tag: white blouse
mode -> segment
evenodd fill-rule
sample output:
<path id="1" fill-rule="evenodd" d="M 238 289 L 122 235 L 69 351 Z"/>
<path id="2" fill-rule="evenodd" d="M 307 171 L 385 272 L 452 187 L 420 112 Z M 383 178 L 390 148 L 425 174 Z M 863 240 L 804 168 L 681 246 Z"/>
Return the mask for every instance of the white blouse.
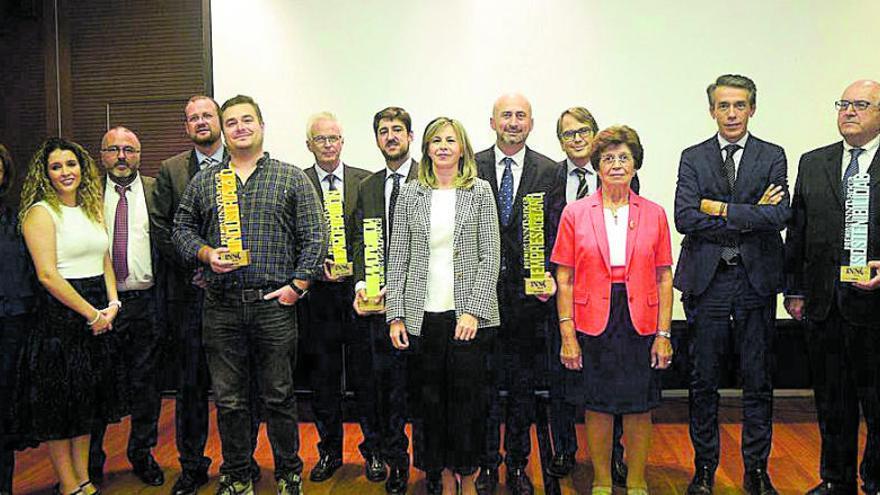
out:
<path id="1" fill-rule="evenodd" d="M 110 243 L 108 234 L 102 225 L 91 220 L 86 216 L 81 207 L 71 207 L 60 204 L 60 212 L 57 212 L 43 200 L 33 205 L 47 209 L 55 224 L 56 245 L 56 264 L 60 275 L 66 279 L 87 278 L 104 274 L 104 257 L 108 252 Z"/>
<path id="2" fill-rule="evenodd" d="M 604 213 L 605 227 L 609 249 L 609 255 L 610 265 L 613 267 L 625 266 L 626 260 L 626 250 L 628 219 L 628 205 L 618 208 L 616 219 L 610 208 L 604 208 Z"/>
<path id="3" fill-rule="evenodd" d="M 454 263 L 453 254 L 456 193 L 454 189 L 434 189 L 431 196 L 429 245 L 430 251 L 428 266 L 427 291 L 425 301 L 425 312 L 443 312 L 455 309 L 454 296 Z"/>

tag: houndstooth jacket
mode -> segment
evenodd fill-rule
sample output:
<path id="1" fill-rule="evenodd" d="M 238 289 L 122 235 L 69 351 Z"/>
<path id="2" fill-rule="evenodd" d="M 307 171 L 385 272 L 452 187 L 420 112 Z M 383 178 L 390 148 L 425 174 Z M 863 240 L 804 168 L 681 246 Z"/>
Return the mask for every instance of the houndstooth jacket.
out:
<path id="1" fill-rule="evenodd" d="M 497 282 L 500 265 L 500 238 L 496 206 L 490 185 L 482 179 L 475 179 L 471 189 L 457 189 L 456 194 L 453 256 L 454 260 L 454 299 L 457 318 L 466 313 L 476 317 L 480 328 L 500 325 L 497 295 Z M 409 334 L 420 336 L 427 288 L 430 228 L 431 189 L 415 181 L 403 185 L 395 210 L 394 225 L 389 252 L 386 303 L 386 318 L 389 323 L 395 319 L 402 319 Z"/>

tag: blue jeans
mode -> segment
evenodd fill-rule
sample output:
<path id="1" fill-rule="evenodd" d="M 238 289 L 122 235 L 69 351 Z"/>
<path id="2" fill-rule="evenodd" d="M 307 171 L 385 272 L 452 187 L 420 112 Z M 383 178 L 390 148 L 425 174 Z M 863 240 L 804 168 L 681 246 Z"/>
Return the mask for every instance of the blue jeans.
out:
<path id="1" fill-rule="evenodd" d="M 302 461 L 298 455 L 299 438 L 293 380 L 297 336 L 296 313 L 294 307 L 281 306 L 276 300 L 244 303 L 234 294 L 206 292 L 203 319 L 203 339 L 216 402 L 223 457 L 221 472 L 239 480 L 247 479 L 252 450 L 251 437 L 252 406 L 250 402 L 251 362 L 257 377 L 258 393 L 274 458 L 276 475 L 293 472 L 299 474 L 302 470 Z"/>

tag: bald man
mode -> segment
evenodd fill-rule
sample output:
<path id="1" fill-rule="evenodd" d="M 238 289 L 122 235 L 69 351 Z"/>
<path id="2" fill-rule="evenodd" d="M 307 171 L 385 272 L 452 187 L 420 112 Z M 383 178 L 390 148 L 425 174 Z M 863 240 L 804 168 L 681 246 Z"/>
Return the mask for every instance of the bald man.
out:
<path id="1" fill-rule="evenodd" d="M 786 277 L 785 308 L 792 317 L 805 323 L 821 442 L 820 484 L 811 490 L 808 495 L 856 494 L 860 405 L 867 425 L 867 440 L 859 472 L 864 493 L 876 495 L 880 488 L 880 332 L 880 214 L 880 156 L 877 152 L 880 141 L 880 82 L 863 80 L 849 85 L 836 103 L 838 128 L 842 141 L 805 153 L 800 160 L 792 206 L 793 214 L 786 241 Z M 864 283 L 840 281 L 840 266 L 851 265 L 851 252 L 844 247 L 847 201 L 852 201 L 846 187 L 850 176 L 868 176 L 867 259 L 872 278 Z"/>
<path id="2" fill-rule="evenodd" d="M 524 96 L 517 94 L 499 96 L 494 105 L 490 125 L 496 134 L 496 142 L 492 147 L 477 154 L 478 175 L 492 186 L 498 206 L 502 248 L 501 270 L 498 283 L 498 295 L 501 312 L 501 322 L 490 361 L 494 382 L 490 390 L 490 412 L 487 431 L 487 446 L 477 484 L 478 494 L 493 494 L 497 486 L 500 462 L 500 422 L 505 421 L 504 447 L 508 490 L 515 495 L 529 495 L 533 493 L 533 486 L 525 471 L 531 447 L 530 429 L 534 413 L 534 392 L 536 364 L 540 362 L 545 344 L 546 320 L 554 302 L 524 293 L 524 280 L 527 276 L 523 260 L 523 198 L 526 194 L 539 192 L 552 193 L 556 182 L 556 165 L 551 159 L 528 148 L 525 144 L 533 125 L 531 104 Z M 554 237 L 545 207 L 545 252 L 548 260 Z M 507 415 L 502 411 L 498 393 L 499 388 L 507 390 Z"/>
<path id="3" fill-rule="evenodd" d="M 114 331 L 121 337 L 129 366 L 129 381 L 131 404 L 131 427 L 127 451 L 127 455 L 136 476 L 147 485 L 158 486 L 164 484 L 164 474 L 150 452 L 157 443 L 157 426 L 161 405 L 160 395 L 156 382 L 156 374 L 161 336 L 160 328 L 156 321 L 156 263 L 150 231 L 149 208 L 152 204 L 156 181 L 139 173 L 141 147 L 138 137 L 129 129 L 121 126 L 108 130 L 101 142 L 101 161 L 107 174 L 104 195 L 104 223 L 112 240 L 111 255 L 120 300 L 123 306 L 114 322 Z M 100 482 L 103 477 L 103 467 L 106 457 L 102 447 L 106 425 L 98 425 L 92 432 L 89 462 L 89 473 L 92 481 Z"/>

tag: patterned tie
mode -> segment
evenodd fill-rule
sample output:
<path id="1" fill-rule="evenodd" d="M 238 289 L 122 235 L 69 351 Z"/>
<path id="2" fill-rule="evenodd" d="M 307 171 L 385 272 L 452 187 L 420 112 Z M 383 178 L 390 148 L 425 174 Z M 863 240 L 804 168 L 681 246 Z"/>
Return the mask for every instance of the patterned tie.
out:
<path id="1" fill-rule="evenodd" d="M 330 174 L 326 176 L 324 180 L 329 184 L 328 190 L 333 191 L 337 190 L 336 183 L 336 176 L 332 174 Z"/>
<path id="2" fill-rule="evenodd" d="M 509 225 L 511 219 L 513 207 L 513 176 L 511 168 L 514 163 L 513 159 L 509 157 L 505 157 L 502 161 L 505 167 L 503 173 L 499 191 L 500 215 L 501 224 L 505 226 Z"/>
<path id="3" fill-rule="evenodd" d="M 730 198 L 732 199 L 734 195 L 735 177 L 736 174 L 735 169 L 734 155 L 741 147 L 736 144 L 730 144 L 724 147 L 726 154 L 723 170 L 725 176 L 730 190 Z M 728 263 L 735 259 L 739 252 L 737 247 L 733 246 L 722 246 L 721 253 L 721 257 Z"/>
<path id="4" fill-rule="evenodd" d="M 393 183 L 389 203 L 388 214 L 386 244 L 387 245 L 391 235 L 393 226 L 393 221 L 396 205 L 400 190 L 400 181 L 403 176 L 395 171 L 391 176 Z"/>
<path id="5" fill-rule="evenodd" d="M 574 171 L 577 176 L 579 181 L 576 195 L 576 199 L 581 199 L 587 195 L 588 189 L 588 184 L 586 178 L 586 171 L 582 168 L 576 168 Z"/>
<path id="6" fill-rule="evenodd" d="M 129 277 L 129 269 L 127 261 L 128 219 L 128 207 L 127 198 L 125 193 L 131 189 L 127 186 L 115 185 L 116 192 L 120 195 L 115 214 L 112 253 L 112 264 L 118 282 L 123 282 Z"/>
<path id="7" fill-rule="evenodd" d="M 846 169 L 845 170 L 842 181 L 842 187 L 844 199 L 848 196 L 848 187 L 849 179 L 855 175 L 857 175 L 859 170 L 858 158 L 865 150 L 861 148 L 853 148 L 850 150 L 851 156 L 851 160 Z"/>
<path id="8" fill-rule="evenodd" d="M 206 157 L 200 164 L 200 170 L 202 170 L 211 166 L 215 164 L 216 160 L 212 157 Z"/>

